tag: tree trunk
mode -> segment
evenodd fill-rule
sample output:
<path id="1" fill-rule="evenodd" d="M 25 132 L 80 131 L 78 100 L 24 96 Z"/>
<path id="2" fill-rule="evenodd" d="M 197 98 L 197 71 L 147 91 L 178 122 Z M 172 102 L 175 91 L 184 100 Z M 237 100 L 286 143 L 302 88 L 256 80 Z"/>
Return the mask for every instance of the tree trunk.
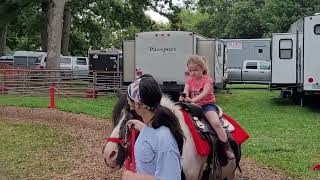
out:
<path id="1" fill-rule="evenodd" d="M 7 26 L 8 25 L 1 25 L 0 28 L 0 56 L 1 56 L 5 55 L 6 43 Z"/>
<path id="2" fill-rule="evenodd" d="M 71 25 L 71 9 L 70 5 L 66 5 L 64 10 L 63 25 L 63 29 L 62 40 L 61 45 L 62 43 L 62 49 L 61 53 L 64 55 L 70 55 L 69 48 L 70 35 Z"/>
<path id="3" fill-rule="evenodd" d="M 60 63 L 59 64 L 60 58 L 61 47 L 62 31 L 62 25 L 64 8 L 66 1 L 67 0 L 49 0 L 49 6 L 48 33 L 48 47 L 47 54 L 48 52 L 47 59 L 47 68 L 50 69 L 59 69 Z"/>
<path id="4" fill-rule="evenodd" d="M 48 41 L 48 3 L 50 3 L 46 0 L 43 0 L 41 6 L 42 10 L 41 21 L 42 24 L 40 25 L 42 26 L 41 31 L 41 47 L 42 51 L 46 52 L 47 51 Z"/>

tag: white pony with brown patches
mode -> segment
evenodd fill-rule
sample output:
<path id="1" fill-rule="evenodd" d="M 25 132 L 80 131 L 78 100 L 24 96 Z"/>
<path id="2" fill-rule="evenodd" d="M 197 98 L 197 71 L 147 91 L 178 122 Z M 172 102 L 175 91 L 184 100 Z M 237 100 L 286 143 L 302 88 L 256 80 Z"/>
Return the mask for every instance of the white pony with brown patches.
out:
<path id="1" fill-rule="evenodd" d="M 185 179 L 190 180 L 198 180 L 202 178 L 202 173 L 206 167 L 207 156 L 199 156 L 196 149 L 193 139 L 192 135 L 187 125 L 184 120 L 182 112 L 180 110 L 180 106 L 175 105 L 167 96 L 163 96 L 161 100 L 161 105 L 166 107 L 170 109 L 175 115 L 178 118 L 180 125 L 185 137 L 185 142 L 183 147 L 182 158 L 182 165 L 183 171 L 185 175 Z M 118 94 L 119 99 L 118 102 L 114 108 L 113 113 L 113 124 L 114 128 L 110 136 L 112 138 L 123 140 L 125 135 L 126 128 L 127 128 L 125 124 L 128 120 L 133 118 L 131 114 L 127 110 L 127 101 L 126 94 Z M 103 157 L 107 166 L 109 167 L 114 171 L 115 171 L 121 168 L 126 158 L 125 149 L 121 144 L 114 142 L 109 142 L 104 146 L 103 153 Z M 236 160 L 230 160 L 226 166 L 218 166 L 218 168 L 214 169 L 212 175 L 209 179 L 215 179 L 230 180 L 234 178 L 234 174 L 236 169 Z"/>

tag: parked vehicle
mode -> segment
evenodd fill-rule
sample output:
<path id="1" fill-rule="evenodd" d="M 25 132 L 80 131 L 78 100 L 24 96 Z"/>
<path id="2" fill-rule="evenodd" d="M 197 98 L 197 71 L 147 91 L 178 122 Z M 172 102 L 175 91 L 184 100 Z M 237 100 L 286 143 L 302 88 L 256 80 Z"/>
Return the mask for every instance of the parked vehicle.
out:
<path id="1" fill-rule="evenodd" d="M 8 68 L 12 68 L 13 66 L 13 56 L 1 56 L 0 59 L 0 68 L 4 69 Z"/>
<path id="2" fill-rule="evenodd" d="M 13 64 L 15 68 L 20 68 L 37 69 L 44 69 L 46 66 L 47 53 L 45 52 L 24 51 L 23 51 L 16 51 L 13 55 Z"/>
<path id="3" fill-rule="evenodd" d="M 122 51 L 117 49 L 108 49 L 104 50 L 90 50 L 88 54 L 89 60 L 89 68 L 90 70 L 101 71 L 117 71 L 121 72 L 123 71 L 122 64 L 123 64 Z"/>
<path id="4" fill-rule="evenodd" d="M 75 76 L 73 77 L 81 76 L 83 77 L 88 75 L 89 73 L 89 66 L 88 59 L 87 57 L 83 57 L 65 56 L 61 56 L 60 61 L 60 69 L 65 70 L 69 70 L 71 75 L 71 73 Z"/>
<path id="5" fill-rule="evenodd" d="M 319 61 L 320 53 L 319 49 L 320 45 L 320 15 L 311 16 L 305 17 L 292 24 L 288 32 L 289 33 L 273 33 L 272 38 L 272 88 L 280 88 L 282 97 L 290 97 L 297 103 L 303 104 L 303 95 L 311 95 L 320 94 L 320 65 Z"/>
<path id="6" fill-rule="evenodd" d="M 73 71 L 87 71 L 89 70 L 88 59 L 87 57 L 83 57 L 65 56 L 61 56 L 60 63 L 60 69 L 72 70 Z"/>
<path id="7" fill-rule="evenodd" d="M 245 60 L 241 68 L 228 68 L 228 78 L 227 83 L 244 83 L 263 84 L 270 84 L 271 80 L 271 65 L 270 61 L 250 60 Z"/>
<path id="8" fill-rule="evenodd" d="M 124 83 L 130 83 L 142 74 L 152 74 L 158 81 L 163 91 L 167 93 L 175 93 L 183 91 L 184 83 L 185 82 L 186 64 L 188 57 L 193 54 L 201 55 L 206 57 L 209 68 L 210 75 L 214 78 L 216 87 L 223 88 L 223 83 L 226 77 L 225 70 L 226 66 L 225 65 L 226 60 L 225 55 L 225 46 L 222 40 L 216 39 L 208 39 L 192 32 L 178 31 L 157 31 L 153 32 L 147 32 L 137 33 L 134 40 L 124 41 L 123 45 L 124 57 Z"/>

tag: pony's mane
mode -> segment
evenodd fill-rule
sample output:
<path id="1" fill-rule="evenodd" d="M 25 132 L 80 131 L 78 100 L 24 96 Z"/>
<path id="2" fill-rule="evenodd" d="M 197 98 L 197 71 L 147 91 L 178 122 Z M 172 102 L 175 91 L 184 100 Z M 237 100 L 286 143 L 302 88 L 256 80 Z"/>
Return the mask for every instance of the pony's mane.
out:
<path id="1" fill-rule="evenodd" d="M 174 101 L 172 101 L 168 95 L 164 94 L 163 94 L 160 104 L 165 107 L 169 108 L 177 117 L 180 120 L 182 117 L 182 115 L 180 111 L 180 106 L 176 106 Z"/>
<path id="2" fill-rule="evenodd" d="M 118 101 L 114 107 L 112 113 L 112 119 L 113 125 L 114 127 L 119 123 L 121 112 L 125 107 L 127 104 L 127 97 L 126 93 L 119 93 L 118 96 Z"/>
<path id="3" fill-rule="evenodd" d="M 119 122 L 121 114 L 121 111 L 126 107 L 127 103 L 127 97 L 126 93 L 122 93 L 118 94 L 118 100 L 116 104 L 113 109 L 112 116 L 113 127 L 114 126 L 116 126 Z M 160 104 L 165 107 L 169 108 L 178 118 L 181 116 L 180 107 L 175 105 L 175 103 L 171 100 L 169 96 L 165 94 L 163 94 Z"/>
<path id="4" fill-rule="evenodd" d="M 175 104 L 174 103 L 170 98 L 168 95 L 164 94 L 163 93 L 162 98 L 160 104 L 165 107 L 170 108 L 168 109 L 173 110 L 175 108 Z"/>

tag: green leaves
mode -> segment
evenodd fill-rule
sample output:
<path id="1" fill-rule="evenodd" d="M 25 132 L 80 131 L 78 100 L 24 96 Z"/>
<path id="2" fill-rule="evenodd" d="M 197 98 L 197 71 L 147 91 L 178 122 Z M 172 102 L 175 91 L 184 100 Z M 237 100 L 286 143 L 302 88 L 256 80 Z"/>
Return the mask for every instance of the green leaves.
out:
<path id="1" fill-rule="evenodd" d="M 266 1 L 262 0 L 233 0 L 229 1 L 221 0 L 199 0 L 199 9 L 210 14 L 208 20 L 206 21 L 199 22 L 197 26 L 199 32 L 205 36 L 211 37 L 228 38 L 249 38 L 270 37 L 271 33 L 280 32 L 286 32 L 289 28 L 290 24 L 305 16 L 308 16 L 320 11 L 320 5 L 318 0 L 303 1 L 291 0 L 270 0 Z"/>
<path id="2" fill-rule="evenodd" d="M 89 48 L 96 49 L 108 48 L 112 47 L 121 48 L 123 39 L 133 38 L 135 32 L 156 30 L 160 28 L 148 17 L 143 13 L 157 2 L 165 2 L 162 0 L 129 0 L 125 1 L 121 0 L 106 0 L 102 1 L 90 0 L 73 0 L 68 3 L 72 10 L 72 20 L 70 44 L 70 50 L 72 55 L 86 55 Z M 41 7 L 43 1 L 31 0 L 8 0 L 0 4 L 0 24 L 9 24 L 7 44 L 12 50 L 39 50 L 41 45 L 41 29 L 46 28 L 41 24 L 46 23 L 44 16 L 46 13 L 41 12 L 46 10 Z"/>

